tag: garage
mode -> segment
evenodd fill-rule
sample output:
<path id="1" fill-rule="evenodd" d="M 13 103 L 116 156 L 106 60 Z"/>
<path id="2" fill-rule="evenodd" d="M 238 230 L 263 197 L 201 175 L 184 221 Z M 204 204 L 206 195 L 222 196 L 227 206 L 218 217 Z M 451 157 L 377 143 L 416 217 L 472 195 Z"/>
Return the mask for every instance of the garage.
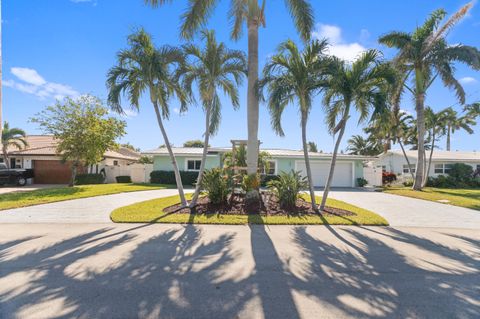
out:
<path id="1" fill-rule="evenodd" d="M 37 184 L 69 184 L 71 177 L 71 172 L 70 167 L 68 164 L 58 160 L 34 160 L 33 162 L 34 176 L 35 174 L 34 181 Z"/>
<path id="2" fill-rule="evenodd" d="M 332 187 L 353 187 L 353 162 L 337 162 L 332 183 Z M 310 161 L 310 163 L 312 174 L 312 179 L 315 187 L 324 187 L 329 173 L 330 165 L 330 161 Z M 296 170 L 300 171 L 303 176 L 307 176 L 306 172 L 305 161 L 296 161 Z"/>

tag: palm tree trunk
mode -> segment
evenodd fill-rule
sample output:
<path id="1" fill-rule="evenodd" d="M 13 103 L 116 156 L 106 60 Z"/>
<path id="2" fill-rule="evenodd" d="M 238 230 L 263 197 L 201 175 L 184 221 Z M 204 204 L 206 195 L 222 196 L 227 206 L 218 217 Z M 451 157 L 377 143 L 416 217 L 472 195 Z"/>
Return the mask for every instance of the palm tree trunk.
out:
<path id="1" fill-rule="evenodd" d="M 10 168 L 10 164 L 8 159 L 7 146 L 8 145 L 3 144 L 2 147 L 4 162 L 7 168 Z"/>
<path id="2" fill-rule="evenodd" d="M 320 207 L 320 211 L 324 210 L 326 205 L 326 201 L 328 197 L 328 195 L 333 178 L 336 162 L 338 152 L 341 140 L 344 134 L 345 129 L 346 125 L 346 121 L 347 117 L 345 115 L 343 119 L 342 118 L 343 123 L 336 141 L 333 154 L 332 155 L 332 160 L 331 162 L 329 174 L 322 198 L 321 206 Z"/>
<path id="3" fill-rule="evenodd" d="M 449 124 L 447 127 L 447 131 L 446 146 L 446 150 L 449 151 L 450 151 L 451 145 L 451 139 L 450 141 L 451 135 L 451 127 Z"/>
<path id="4" fill-rule="evenodd" d="M 77 169 L 78 165 L 77 161 L 75 161 L 72 163 L 71 174 L 71 180 L 69 184 L 70 187 L 73 187 L 75 185 L 75 181 L 77 173 Z"/>
<path id="5" fill-rule="evenodd" d="M 429 157 L 427 168 L 425 174 L 424 182 L 422 186 L 423 187 L 425 187 L 428 181 L 429 173 L 430 173 L 431 165 L 433 154 L 434 149 L 435 145 L 435 132 L 433 132 L 432 135 L 432 143 L 430 152 Z"/>
<path id="6" fill-rule="evenodd" d="M 407 155 L 404 148 L 403 144 L 400 139 L 399 142 L 399 144 L 401 148 L 403 154 L 406 160 L 408 167 L 409 172 L 412 178 L 413 181 L 415 179 L 415 177 L 411 169 L 411 165 Z"/>
<path id="7" fill-rule="evenodd" d="M 204 138 L 204 145 L 200 169 L 196 184 L 195 191 L 190 203 L 190 208 L 192 208 L 196 205 L 200 192 L 201 188 L 201 184 L 205 167 L 206 160 L 208 148 L 210 131 L 209 126 L 210 128 L 210 118 L 211 110 L 209 106 L 206 111 L 205 129 Z"/>
<path id="8" fill-rule="evenodd" d="M 417 157 L 416 174 L 412 190 L 421 190 L 423 182 L 424 174 L 424 155 L 425 149 L 424 145 L 425 137 L 425 124 L 424 107 L 425 93 L 417 93 L 416 98 L 417 127 L 417 145 L 418 143 L 417 151 Z"/>
<path id="9" fill-rule="evenodd" d="M 302 129 L 302 140 L 304 156 L 306 169 L 307 173 L 307 177 L 309 185 L 309 192 L 310 192 L 312 208 L 316 211 L 318 210 L 316 203 L 315 196 L 314 187 L 312 179 L 311 169 L 310 164 L 308 152 L 308 147 L 306 133 L 306 123 L 307 125 L 306 115 L 302 115 L 301 123 Z"/>
<path id="10" fill-rule="evenodd" d="M 187 207 L 187 202 L 185 196 L 182 182 L 175 156 L 173 153 L 168 137 L 165 130 L 159 109 L 158 105 L 155 101 L 154 106 L 158 124 L 161 130 L 162 135 L 170 157 L 174 171 L 175 178 L 177 187 L 179 194 L 182 206 Z"/>
<path id="11" fill-rule="evenodd" d="M 259 153 L 258 137 L 259 105 L 258 96 L 256 90 L 256 86 L 258 78 L 258 30 L 259 26 L 256 21 L 249 19 L 248 24 L 248 77 L 247 100 L 248 141 L 247 144 L 247 170 L 248 174 L 255 174 L 258 170 L 258 151 Z"/>

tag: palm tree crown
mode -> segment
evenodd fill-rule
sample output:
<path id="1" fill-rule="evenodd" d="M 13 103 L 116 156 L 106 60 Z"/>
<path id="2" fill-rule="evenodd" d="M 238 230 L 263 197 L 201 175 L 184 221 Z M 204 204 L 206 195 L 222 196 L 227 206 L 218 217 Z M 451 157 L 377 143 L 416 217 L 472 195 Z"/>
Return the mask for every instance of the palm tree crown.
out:
<path id="1" fill-rule="evenodd" d="M 28 145 L 26 138 L 26 132 L 19 128 L 10 128 L 9 123 L 5 121 L 3 127 L 2 134 L 1 138 L 3 155 L 5 164 L 9 167 L 8 154 L 8 147 L 12 147 L 20 150 L 24 148 Z"/>

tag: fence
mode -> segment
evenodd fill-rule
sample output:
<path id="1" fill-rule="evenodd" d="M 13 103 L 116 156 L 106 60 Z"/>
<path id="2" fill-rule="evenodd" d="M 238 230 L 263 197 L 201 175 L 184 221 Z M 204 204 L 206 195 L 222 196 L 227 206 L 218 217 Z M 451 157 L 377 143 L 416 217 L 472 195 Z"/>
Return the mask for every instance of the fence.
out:
<path id="1" fill-rule="evenodd" d="M 150 183 L 150 174 L 153 170 L 153 164 L 132 164 L 125 166 L 104 166 L 106 176 L 105 183 L 116 183 L 116 176 L 130 176 L 133 183 Z"/>
<path id="2" fill-rule="evenodd" d="M 363 171 L 364 169 L 364 177 L 367 181 L 369 186 L 381 186 L 382 184 L 382 168 L 380 167 L 376 167 L 372 164 L 369 164 L 371 165 L 364 166 Z"/>

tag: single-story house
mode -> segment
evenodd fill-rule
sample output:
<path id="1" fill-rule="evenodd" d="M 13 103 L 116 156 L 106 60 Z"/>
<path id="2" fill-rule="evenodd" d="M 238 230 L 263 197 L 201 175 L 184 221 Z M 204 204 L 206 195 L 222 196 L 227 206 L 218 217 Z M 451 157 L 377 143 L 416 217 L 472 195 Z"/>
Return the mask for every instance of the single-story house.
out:
<path id="1" fill-rule="evenodd" d="M 25 138 L 28 144 L 26 148 L 20 150 L 13 148 L 8 150 L 8 155 L 10 162 L 10 167 L 21 168 L 34 168 L 34 183 L 41 184 L 64 184 L 69 182 L 71 177 L 71 171 L 68 163 L 63 163 L 60 156 L 56 152 L 56 141 L 52 135 L 29 135 Z M 104 155 L 103 161 L 98 164 L 102 167 L 106 165 L 115 166 L 121 166 L 136 162 L 140 156 L 137 152 L 136 156 L 124 150 L 113 151 L 109 150 Z M 0 162 L 4 162 L 2 158 Z"/>
<path id="2" fill-rule="evenodd" d="M 429 172 L 429 176 L 434 177 L 447 174 L 452 164 L 457 163 L 463 163 L 472 166 L 473 170 L 480 170 L 480 152 L 452 151 L 448 151 L 434 150 L 433 154 L 431 167 Z M 385 172 L 392 172 L 398 175 L 409 177 L 409 173 L 408 164 L 401 150 L 390 150 L 383 154 L 379 155 L 377 160 L 374 163 L 375 166 L 380 168 Z M 410 163 L 412 171 L 415 172 L 417 160 L 417 150 L 408 150 L 406 153 Z M 427 150 L 427 165 L 430 153 Z"/>
<path id="3" fill-rule="evenodd" d="M 338 154 L 336 167 L 332 187 L 357 187 L 357 178 L 364 177 L 364 164 L 375 159 L 371 157 L 341 154 Z M 283 171 L 300 171 L 302 175 L 306 176 L 305 164 L 303 151 L 282 149 L 262 149 L 270 154 L 271 158 L 267 172 L 262 172 L 268 175 L 276 175 Z M 311 152 L 309 153 L 314 186 L 321 187 L 325 185 L 328 176 L 332 154 Z M 180 171 L 198 171 L 200 167 L 203 148 L 192 148 L 174 147 L 173 149 Z M 159 148 L 141 153 L 153 157 L 153 170 L 172 170 L 172 165 L 166 148 Z M 216 167 L 223 167 L 222 162 L 223 154 L 231 150 L 231 148 L 220 148 L 210 147 L 208 151 L 205 167 L 208 169 Z"/>

